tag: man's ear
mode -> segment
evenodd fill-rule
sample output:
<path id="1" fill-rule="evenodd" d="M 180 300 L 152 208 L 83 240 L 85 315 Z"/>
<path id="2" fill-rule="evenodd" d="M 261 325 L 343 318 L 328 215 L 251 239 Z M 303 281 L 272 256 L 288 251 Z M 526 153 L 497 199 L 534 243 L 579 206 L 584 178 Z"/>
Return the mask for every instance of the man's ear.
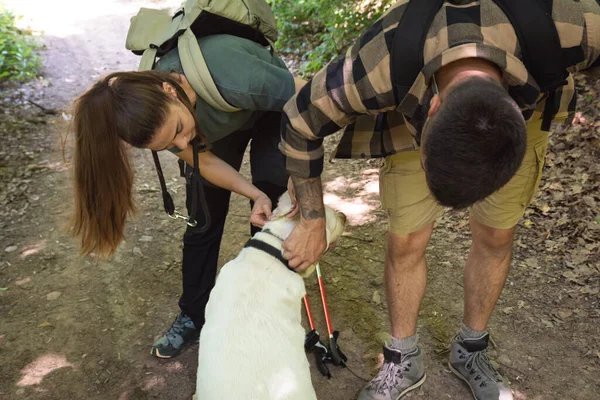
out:
<path id="1" fill-rule="evenodd" d="M 288 192 L 286 191 L 279 199 L 277 206 L 277 209 L 273 210 L 271 218 L 272 220 L 286 215 L 293 209 L 292 201 Z"/>
<path id="2" fill-rule="evenodd" d="M 440 96 L 436 94 L 433 97 L 430 101 L 430 107 L 428 113 L 428 117 L 430 117 L 434 116 L 437 111 L 438 111 L 441 104 Z"/>
<path id="3" fill-rule="evenodd" d="M 163 91 L 164 91 L 169 95 L 175 99 L 177 99 L 177 93 L 174 87 L 168 83 L 167 82 L 163 82 L 162 85 Z"/>

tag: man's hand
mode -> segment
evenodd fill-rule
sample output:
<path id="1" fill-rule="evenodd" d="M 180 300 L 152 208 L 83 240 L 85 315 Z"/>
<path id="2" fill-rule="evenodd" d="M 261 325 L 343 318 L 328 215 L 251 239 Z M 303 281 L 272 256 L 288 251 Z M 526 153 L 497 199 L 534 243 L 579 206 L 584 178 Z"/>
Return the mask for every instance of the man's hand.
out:
<path id="1" fill-rule="evenodd" d="M 251 212 L 250 221 L 252 225 L 263 228 L 265 222 L 269 220 L 271 216 L 272 206 L 271 200 L 265 194 L 261 192 L 254 200 L 254 205 Z"/>
<path id="2" fill-rule="evenodd" d="M 283 257 L 289 260 L 289 266 L 297 272 L 304 271 L 312 265 L 316 263 L 326 249 L 326 242 L 325 221 L 323 217 L 318 219 L 309 221 L 303 220 L 294 229 L 290 235 L 283 244 Z"/>
<path id="3" fill-rule="evenodd" d="M 294 229 L 288 238 L 283 243 L 283 254 L 284 258 L 288 259 L 290 267 L 297 271 L 303 271 L 318 260 L 327 248 L 325 225 L 325 211 L 323 201 L 322 189 L 320 177 L 306 179 L 302 178 L 292 177 L 293 185 L 295 189 L 296 199 L 297 204 L 301 212 L 301 218 L 300 222 Z"/>

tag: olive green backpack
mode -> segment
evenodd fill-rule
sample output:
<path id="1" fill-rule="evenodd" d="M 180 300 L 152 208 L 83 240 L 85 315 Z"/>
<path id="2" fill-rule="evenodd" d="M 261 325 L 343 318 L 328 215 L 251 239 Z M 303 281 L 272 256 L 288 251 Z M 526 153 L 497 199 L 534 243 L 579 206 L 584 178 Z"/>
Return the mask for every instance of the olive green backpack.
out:
<path id="1" fill-rule="evenodd" d="M 126 41 L 126 48 L 142 58 L 138 70 L 149 70 L 153 68 L 155 60 L 174 48 L 178 48 L 181 62 L 185 76 L 198 95 L 211 106 L 222 111 L 235 112 L 240 109 L 227 103 L 219 93 L 208 69 L 197 40 L 200 37 L 217 34 L 229 34 L 252 40 L 264 46 L 272 46 L 277 41 L 278 35 L 276 20 L 269 5 L 265 0 L 186 0 L 173 14 L 167 9 L 157 9 L 141 8 L 137 15 L 132 18 Z"/>

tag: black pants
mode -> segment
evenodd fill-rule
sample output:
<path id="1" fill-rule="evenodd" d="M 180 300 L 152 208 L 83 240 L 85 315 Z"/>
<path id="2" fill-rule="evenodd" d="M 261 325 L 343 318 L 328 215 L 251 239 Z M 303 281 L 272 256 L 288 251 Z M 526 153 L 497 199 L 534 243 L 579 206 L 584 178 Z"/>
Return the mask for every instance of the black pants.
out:
<path id="1" fill-rule="evenodd" d="M 183 238 L 183 254 L 182 267 L 183 291 L 179 301 L 179 306 L 184 313 L 191 317 L 198 329 L 204 325 L 205 308 L 216 279 L 218 257 L 226 218 L 228 211 L 231 192 L 217 187 L 203 179 L 203 188 L 211 219 L 209 229 L 200 234 L 195 228 L 188 227 Z M 285 168 L 285 158 L 278 149 L 281 113 L 277 112 L 267 112 L 257 122 L 252 129 L 233 133 L 224 138 L 213 143 L 211 151 L 217 156 L 239 171 L 246 147 L 251 141 L 250 158 L 252 183 L 269 197 L 275 208 L 279 196 L 285 192 L 288 178 L 288 174 Z M 186 191 L 186 202 L 189 213 L 192 199 L 191 188 L 187 178 Z M 205 220 L 198 204 L 198 227 L 204 226 Z M 251 226 L 251 235 L 260 229 Z M 186 168 L 186 177 L 191 169 L 189 164 Z"/>

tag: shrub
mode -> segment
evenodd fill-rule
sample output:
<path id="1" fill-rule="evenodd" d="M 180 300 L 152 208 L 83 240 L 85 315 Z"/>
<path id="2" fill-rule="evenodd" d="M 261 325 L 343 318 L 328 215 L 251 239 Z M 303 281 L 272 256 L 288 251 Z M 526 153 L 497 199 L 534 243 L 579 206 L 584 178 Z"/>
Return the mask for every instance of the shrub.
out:
<path id="1" fill-rule="evenodd" d="M 17 17 L 0 3 L 0 82 L 9 81 L 24 81 L 35 77 L 39 71 L 41 66 L 40 57 L 34 52 L 38 47 L 30 31 L 17 28 L 16 26 Z"/>
<path id="2" fill-rule="evenodd" d="M 298 58 L 301 64 L 299 72 L 304 75 L 310 75 L 317 71 L 337 56 L 343 53 L 360 35 L 364 30 L 383 14 L 395 0 L 352 0 L 348 1 L 336 0 L 323 1 L 319 0 L 268 0 L 277 18 L 280 35 L 280 39 L 277 43 L 277 48 L 281 53 Z"/>

